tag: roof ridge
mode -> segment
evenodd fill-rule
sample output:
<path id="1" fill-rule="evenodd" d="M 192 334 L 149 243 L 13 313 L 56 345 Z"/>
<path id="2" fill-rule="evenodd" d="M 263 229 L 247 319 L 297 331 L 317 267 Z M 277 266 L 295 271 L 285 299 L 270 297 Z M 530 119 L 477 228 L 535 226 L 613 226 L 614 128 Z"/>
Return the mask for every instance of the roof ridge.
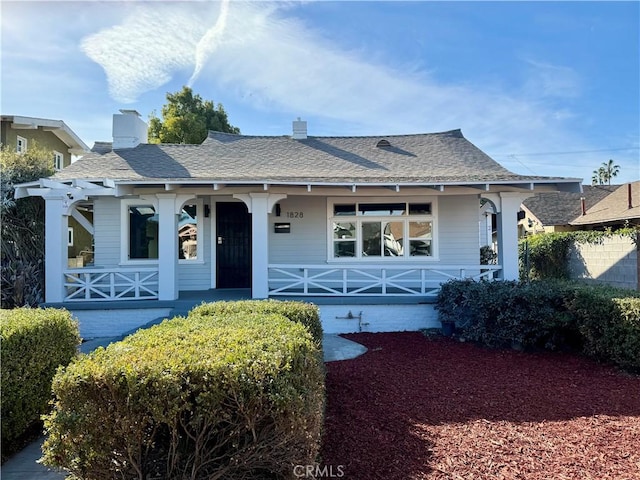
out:
<path id="1" fill-rule="evenodd" d="M 307 138 L 328 139 L 368 139 L 391 138 L 419 137 L 422 136 L 452 136 L 460 138 L 464 138 L 461 129 L 454 129 L 450 130 L 437 132 L 430 132 L 406 134 L 386 134 L 364 135 L 348 135 L 344 136 L 334 135 L 308 135 Z M 291 135 L 254 135 L 238 134 L 209 130 L 208 133 L 207 138 L 214 138 L 214 136 L 220 135 L 231 136 L 237 138 L 247 138 L 264 139 L 262 138 L 274 139 L 291 138 Z"/>

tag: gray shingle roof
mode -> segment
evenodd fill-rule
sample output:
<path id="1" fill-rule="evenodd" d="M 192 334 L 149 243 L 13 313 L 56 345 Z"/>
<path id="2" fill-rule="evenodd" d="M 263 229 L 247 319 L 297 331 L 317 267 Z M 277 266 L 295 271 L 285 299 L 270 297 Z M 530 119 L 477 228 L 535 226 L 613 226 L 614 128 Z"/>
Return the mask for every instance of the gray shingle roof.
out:
<path id="1" fill-rule="evenodd" d="M 405 182 L 410 183 L 520 181 L 552 180 L 548 177 L 521 176 L 508 171 L 466 139 L 459 129 L 447 132 L 428 134 L 358 137 L 311 137 L 301 140 L 295 140 L 287 136 L 250 136 L 211 132 L 201 145 L 143 144 L 131 149 L 114 150 L 103 154 L 101 150 L 90 153 L 55 175 L 56 179 L 65 180 L 77 178 L 98 180 L 104 178 L 123 181 L 166 180 L 192 180 L 218 182 L 247 181 L 271 182 L 382 183 Z M 381 138 L 389 141 L 390 147 L 376 147 Z"/>
<path id="2" fill-rule="evenodd" d="M 542 224 L 546 226 L 569 225 L 569 223 L 581 215 L 582 211 L 581 202 L 581 197 L 585 197 L 585 205 L 587 210 L 607 196 L 617 188 L 616 186 L 599 185 L 601 186 L 583 186 L 583 193 L 558 192 L 544 193 L 540 193 L 532 197 L 525 200 L 523 204 Z"/>
<path id="3" fill-rule="evenodd" d="M 571 223 L 571 225 L 588 225 L 614 223 L 618 223 L 627 220 L 637 225 L 640 218 L 640 180 L 626 184 L 622 185 L 611 186 L 615 190 L 613 192 L 593 205 L 588 207 L 586 215 L 577 216 Z M 631 208 L 629 205 L 629 185 L 631 185 Z"/>

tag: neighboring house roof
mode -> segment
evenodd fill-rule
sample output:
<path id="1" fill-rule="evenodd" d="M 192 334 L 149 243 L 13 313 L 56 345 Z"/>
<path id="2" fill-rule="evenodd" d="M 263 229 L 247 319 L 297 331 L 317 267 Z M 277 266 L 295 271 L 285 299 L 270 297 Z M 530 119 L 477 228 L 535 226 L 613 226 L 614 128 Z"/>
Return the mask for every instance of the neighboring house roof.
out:
<path id="1" fill-rule="evenodd" d="M 12 128 L 16 130 L 41 128 L 52 133 L 56 136 L 69 147 L 69 152 L 75 155 L 81 155 L 89 151 L 89 147 L 61 120 L 54 120 L 31 117 L 10 115 L 1 115 L 2 122 L 7 122 L 11 123 Z"/>
<path id="2" fill-rule="evenodd" d="M 637 223 L 640 218 L 640 180 L 627 184 L 616 186 L 615 191 L 588 209 L 585 215 L 579 216 L 569 223 L 572 225 L 585 225 L 615 223 L 623 222 L 627 220 Z M 630 189 L 631 198 L 629 201 L 629 187 Z"/>
<path id="3" fill-rule="evenodd" d="M 540 193 L 523 201 L 523 206 L 536 217 L 543 226 L 549 226 L 568 225 L 582 213 L 581 199 L 585 198 L 585 208 L 588 209 L 613 192 L 618 187 L 609 185 L 589 186 L 584 185 L 582 193 L 576 192 L 558 192 Z"/>
<path id="4" fill-rule="evenodd" d="M 105 154 L 111 152 L 113 143 L 112 142 L 96 141 L 91 149 L 91 153 L 92 152 L 100 154 Z"/>
<path id="5" fill-rule="evenodd" d="M 406 135 L 355 137 L 308 137 L 304 139 L 294 139 L 288 136 L 250 136 L 211 132 L 201 145 L 142 144 L 130 149 L 121 149 L 103 153 L 107 144 L 101 144 L 92 152 L 57 174 L 53 178 L 61 181 L 74 179 L 99 180 L 106 178 L 114 180 L 135 182 L 177 180 L 229 183 L 247 181 L 271 183 L 304 183 L 343 184 L 347 182 L 373 184 L 489 182 L 493 183 L 528 182 L 568 183 L 573 188 L 577 179 L 517 175 L 507 170 L 466 139 L 459 129 L 441 133 Z M 386 140 L 390 146 L 378 146 L 379 140 Z"/>

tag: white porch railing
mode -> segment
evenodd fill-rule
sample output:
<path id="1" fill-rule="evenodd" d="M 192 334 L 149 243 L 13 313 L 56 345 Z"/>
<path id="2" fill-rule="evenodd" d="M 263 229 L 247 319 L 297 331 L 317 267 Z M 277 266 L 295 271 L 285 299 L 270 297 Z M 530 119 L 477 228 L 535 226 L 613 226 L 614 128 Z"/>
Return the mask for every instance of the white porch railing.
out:
<path id="1" fill-rule="evenodd" d="M 83 268 L 81 269 L 69 269 L 64 272 L 65 301 L 98 301 L 103 300 L 107 301 L 120 300 L 145 300 L 158 298 L 158 272 L 157 268 L 121 269 Z"/>
<path id="2" fill-rule="evenodd" d="M 271 264 L 269 268 L 269 295 L 278 296 L 298 296 L 302 295 L 317 296 L 434 296 L 438 294 L 441 284 L 451 279 L 461 279 L 470 278 L 476 280 L 485 279 L 492 280 L 501 269 L 500 265 L 444 265 L 422 266 L 316 265 L 281 265 Z"/>

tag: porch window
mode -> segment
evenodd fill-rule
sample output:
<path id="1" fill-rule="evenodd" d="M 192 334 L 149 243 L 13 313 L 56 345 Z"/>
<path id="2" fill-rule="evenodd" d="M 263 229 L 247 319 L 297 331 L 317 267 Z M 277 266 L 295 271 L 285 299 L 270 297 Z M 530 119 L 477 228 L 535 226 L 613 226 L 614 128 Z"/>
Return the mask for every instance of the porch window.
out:
<path id="1" fill-rule="evenodd" d="M 386 260 L 419 257 L 426 259 L 434 258 L 434 219 L 431 202 L 368 202 L 346 203 L 330 202 L 331 214 L 332 240 L 331 259 L 350 258 L 368 260 L 382 259 Z"/>
<path id="2" fill-rule="evenodd" d="M 194 260 L 198 259 L 199 252 L 198 241 L 198 204 L 185 204 L 182 208 L 178 224 L 178 258 L 181 260 Z"/>
<path id="3" fill-rule="evenodd" d="M 155 209 L 152 205 L 132 205 L 128 207 L 129 217 L 129 259 L 158 259 L 158 216 Z"/>

